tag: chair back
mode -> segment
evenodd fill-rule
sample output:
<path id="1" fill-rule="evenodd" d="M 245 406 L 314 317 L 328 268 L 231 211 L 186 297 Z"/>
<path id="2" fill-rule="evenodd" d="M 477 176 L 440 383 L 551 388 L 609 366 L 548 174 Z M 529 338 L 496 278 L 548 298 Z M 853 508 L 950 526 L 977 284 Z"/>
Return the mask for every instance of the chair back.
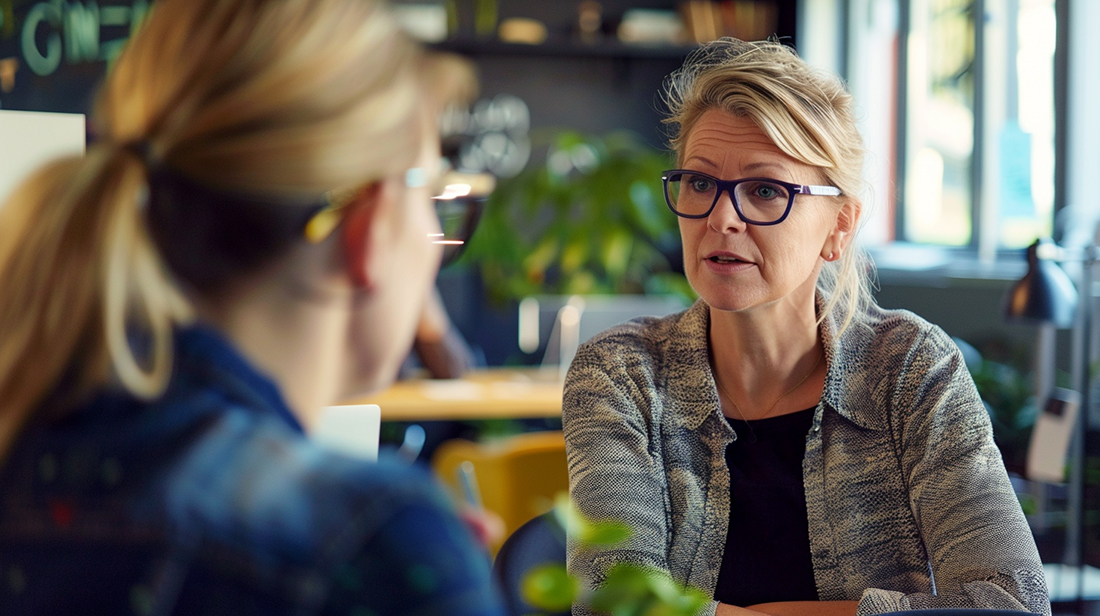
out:
<path id="1" fill-rule="evenodd" d="M 511 616 L 522 616 L 539 612 L 548 616 L 568 616 L 568 612 L 554 613 L 549 614 L 528 604 L 522 596 L 522 584 L 524 576 L 535 567 L 546 564 L 565 564 L 566 554 L 565 531 L 552 511 L 529 520 L 507 538 L 494 559 L 492 574 L 504 597 L 507 613 Z"/>
<path id="2" fill-rule="evenodd" d="M 559 431 L 549 431 L 520 434 L 497 440 L 478 443 L 463 439 L 452 439 L 441 444 L 433 455 L 432 466 L 442 483 L 449 488 L 457 499 L 466 499 L 460 477 L 460 468 L 468 462 L 467 468 L 472 467 L 483 506 L 502 518 L 507 536 L 527 521 L 550 509 L 557 494 L 568 490 L 568 475 L 563 434 Z"/>

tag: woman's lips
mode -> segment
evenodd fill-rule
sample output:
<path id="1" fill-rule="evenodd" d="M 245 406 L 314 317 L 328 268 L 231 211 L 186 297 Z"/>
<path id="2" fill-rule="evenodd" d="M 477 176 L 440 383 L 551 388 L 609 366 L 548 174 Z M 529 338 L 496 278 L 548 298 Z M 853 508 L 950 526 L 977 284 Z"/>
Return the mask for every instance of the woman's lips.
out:
<path id="1" fill-rule="evenodd" d="M 717 273 L 734 273 L 753 268 L 756 264 L 737 254 L 724 252 L 715 252 L 707 256 L 704 261 L 708 269 Z"/>

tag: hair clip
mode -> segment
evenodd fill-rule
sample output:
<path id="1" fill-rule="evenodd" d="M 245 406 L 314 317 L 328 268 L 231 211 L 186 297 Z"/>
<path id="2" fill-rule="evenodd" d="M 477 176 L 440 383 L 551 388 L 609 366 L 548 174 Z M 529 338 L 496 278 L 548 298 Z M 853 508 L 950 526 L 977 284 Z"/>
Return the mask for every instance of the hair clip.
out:
<path id="1" fill-rule="evenodd" d="M 324 195 L 327 204 L 311 216 L 304 229 L 304 237 L 311 243 L 316 244 L 325 240 L 343 220 L 343 211 L 354 199 L 361 187 L 352 189 L 331 190 Z"/>

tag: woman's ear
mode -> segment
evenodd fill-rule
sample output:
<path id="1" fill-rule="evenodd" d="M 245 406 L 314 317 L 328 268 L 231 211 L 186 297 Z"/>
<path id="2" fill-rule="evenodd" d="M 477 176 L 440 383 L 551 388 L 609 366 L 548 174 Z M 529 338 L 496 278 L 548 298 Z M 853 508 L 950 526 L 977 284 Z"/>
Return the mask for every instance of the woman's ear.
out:
<path id="1" fill-rule="evenodd" d="M 374 286 L 373 267 L 379 247 L 377 246 L 380 232 L 379 220 L 386 194 L 382 182 L 376 182 L 365 187 L 354 196 L 354 201 L 350 204 L 341 229 L 341 240 L 346 261 L 345 268 L 355 288 L 369 292 Z"/>
<path id="2" fill-rule="evenodd" d="M 848 198 L 842 203 L 834 226 L 823 245 L 820 257 L 827 261 L 837 261 L 852 242 L 861 215 L 862 205 L 858 199 Z"/>

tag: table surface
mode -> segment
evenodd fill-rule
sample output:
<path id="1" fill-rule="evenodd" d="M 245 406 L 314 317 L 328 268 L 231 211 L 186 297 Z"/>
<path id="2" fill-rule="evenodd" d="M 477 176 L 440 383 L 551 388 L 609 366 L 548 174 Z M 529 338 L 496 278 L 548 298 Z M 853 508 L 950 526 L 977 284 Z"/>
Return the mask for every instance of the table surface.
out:
<path id="1" fill-rule="evenodd" d="M 386 421 L 414 421 L 554 417 L 561 417 L 562 385 L 557 368 L 550 369 L 534 368 L 485 368 L 472 371 L 458 379 L 410 379 L 397 382 L 387 390 L 348 401 L 347 404 L 377 404 L 381 409 L 381 420 Z"/>

